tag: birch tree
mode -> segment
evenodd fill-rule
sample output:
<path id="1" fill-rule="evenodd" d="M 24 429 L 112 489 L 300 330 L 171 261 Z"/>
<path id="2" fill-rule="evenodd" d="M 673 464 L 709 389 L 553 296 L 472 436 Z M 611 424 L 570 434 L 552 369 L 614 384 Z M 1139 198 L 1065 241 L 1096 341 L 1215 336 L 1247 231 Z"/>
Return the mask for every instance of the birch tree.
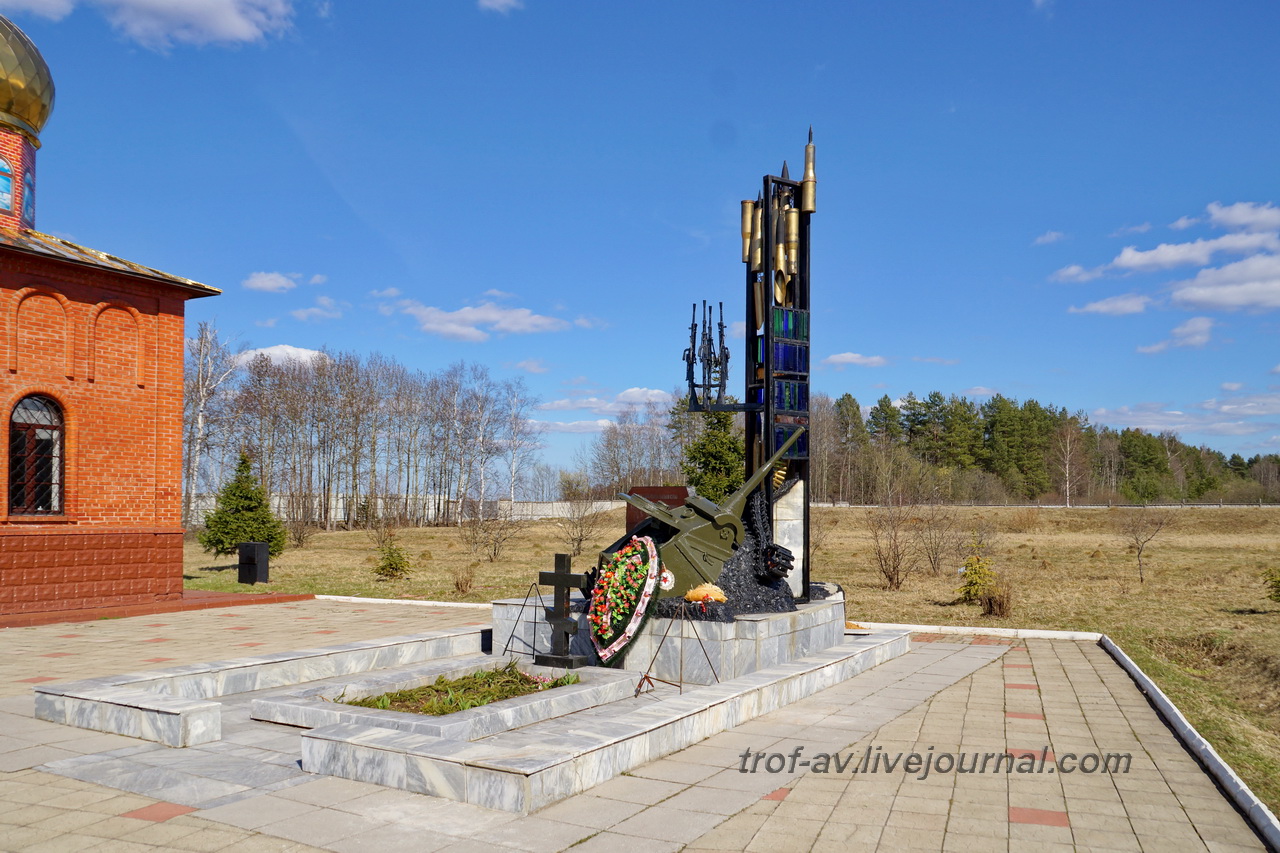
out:
<path id="1" fill-rule="evenodd" d="M 222 429 L 228 419 L 231 396 L 240 371 L 240 364 L 228 341 L 221 337 L 211 322 L 203 321 L 198 325 L 196 335 L 185 340 L 183 480 L 182 522 L 185 527 L 191 525 L 193 500 L 200 482 L 200 475 L 211 445 L 223 438 Z"/>

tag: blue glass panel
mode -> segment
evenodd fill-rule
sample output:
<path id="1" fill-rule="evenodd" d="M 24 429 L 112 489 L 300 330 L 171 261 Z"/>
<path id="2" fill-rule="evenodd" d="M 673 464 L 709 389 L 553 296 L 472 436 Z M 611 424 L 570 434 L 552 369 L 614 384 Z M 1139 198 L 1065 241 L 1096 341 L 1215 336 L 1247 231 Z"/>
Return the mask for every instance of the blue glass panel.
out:
<path id="1" fill-rule="evenodd" d="M 781 411 L 808 412 L 808 382 L 784 380 L 776 380 L 774 384 L 774 409 Z"/>
<path id="2" fill-rule="evenodd" d="M 803 459 L 809 457 L 808 442 L 809 436 L 807 430 L 786 453 L 784 458 L 795 459 Z M 790 437 L 793 432 L 801 427 L 793 425 L 777 424 L 774 428 L 774 439 L 773 452 L 777 451 Z"/>

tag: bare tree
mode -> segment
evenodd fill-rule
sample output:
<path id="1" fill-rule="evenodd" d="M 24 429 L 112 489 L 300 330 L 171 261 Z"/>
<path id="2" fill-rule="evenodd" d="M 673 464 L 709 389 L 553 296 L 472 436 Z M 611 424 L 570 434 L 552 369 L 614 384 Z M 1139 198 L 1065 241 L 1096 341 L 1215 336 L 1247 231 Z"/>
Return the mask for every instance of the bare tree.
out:
<path id="1" fill-rule="evenodd" d="M 536 452 L 543 446 L 541 441 L 543 429 L 539 424 L 528 417 L 539 399 L 530 394 L 523 381 L 518 379 L 503 384 L 501 391 L 503 396 L 501 440 L 506 461 L 509 499 L 514 502 L 521 484 L 526 477 Z"/>
<path id="2" fill-rule="evenodd" d="M 934 576 L 939 575 L 945 562 L 949 559 L 957 557 L 963 550 L 964 543 L 954 510 L 950 507 L 935 501 L 922 507 L 918 516 L 919 520 L 915 533 L 918 550 L 929 568 L 930 574 Z"/>
<path id="3" fill-rule="evenodd" d="M 455 523 L 464 518 L 460 504 L 469 501 L 474 516 L 488 515 L 496 497 L 504 504 L 517 493 L 527 470 L 537 465 L 538 433 L 527 415 L 536 401 L 520 383 L 495 383 L 483 366 L 458 363 L 438 372 L 410 371 L 395 361 L 376 354 L 366 357 L 349 352 L 323 352 L 313 357 L 275 362 L 262 355 L 249 363 L 235 398 L 240 430 L 236 440 L 251 451 L 263 483 L 298 536 L 316 527 L 367 526 L 371 519 L 391 518 L 398 524 Z"/>
<path id="4" fill-rule="evenodd" d="M 528 527 L 529 523 L 526 519 L 516 517 L 511 510 L 511 505 L 499 506 L 497 511 L 491 515 L 472 518 L 464 522 L 459 528 L 464 542 L 472 553 L 482 555 L 488 562 L 496 562 L 511 541 Z"/>
<path id="5" fill-rule="evenodd" d="M 811 555 L 815 555 L 824 548 L 834 531 L 840 525 L 840 519 L 834 510 L 823 510 L 815 508 L 811 510 L 809 536 Z"/>
<path id="6" fill-rule="evenodd" d="M 585 543 L 597 537 L 607 524 L 607 514 L 596 510 L 596 504 L 585 476 L 563 471 L 560 482 L 560 500 L 567 503 L 567 512 L 555 519 L 554 524 L 563 541 L 571 550 L 572 557 L 581 554 Z"/>
<path id="7" fill-rule="evenodd" d="M 1140 584 L 1145 582 L 1144 569 L 1144 553 L 1149 544 L 1163 531 L 1174 524 L 1173 512 L 1167 510 L 1159 511 L 1144 507 L 1126 511 L 1119 521 L 1119 530 L 1123 538 L 1135 550 Z"/>
<path id="8" fill-rule="evenodd" d="M 810 396 L 810 493 L 815 501 L 834 501 L 840 499 L 840 487 L 837 479 L 840 471 L 840 436 L 837 427 L 834 401 L 828 394 L 815 393 Z M 811 513 L 811 528 L 814 519 Z"/>
<path id="9" fill-rule="evenodd" d="M 867 511 L 868 524 L 872 537 L 872 548 L 875 564 L 889 590 L 899 590 L 906 579 L 919 568 L 919 554 L 915 538 L 910 529 L 910 509 L 890 501 Z"/>
<path id="10" fill-rule="evenodd" d="M 1067 507 L 1071 507 L 1080 490 L 1088 481 L 1089 460 L 1083 427 L 1085 420 L 1082 413 L 1065 417 L 1065 411 L 1051 438 L 1051 462 L 1057 486 Z"/>
<path id="11" fill-rule="evenodd" d="M 200 473 L 211 444 L 220 439 L 219 428 L 228 420 L 232 391 L 240 369 L 239 359 L 232 352 L 229 342 L 221 337 L 211 322 L 203 321 L 198 325 L 196 337 L 186 339 L 186 352 L 184 382 L 184 438 L 182 524 L 188 527 L 192 522 L 192 503 L 200 481 Z"/>
<path id="12" fill-rule="evenodd" d="M 560 486 L 562 470 L 554 466 L 541 463 L 537 463 L 531 466 L 531 470 L 526 482 L 526 498 L 535 501 L 553 501 L 559 499 L 561 492 Z"/>
<path id="13" fill-rule="evenodd" d="M 585 544 L 597 538 L 606 526 L 608 518 L 606 513 L 595 510 L 595 502 L 589 499 L 581 499 L 568 502 L 567 511 L 556 518 L 554 524 L 561 536 L 561 540 L 571 549 L 572 556 L 581 555 Z"/>

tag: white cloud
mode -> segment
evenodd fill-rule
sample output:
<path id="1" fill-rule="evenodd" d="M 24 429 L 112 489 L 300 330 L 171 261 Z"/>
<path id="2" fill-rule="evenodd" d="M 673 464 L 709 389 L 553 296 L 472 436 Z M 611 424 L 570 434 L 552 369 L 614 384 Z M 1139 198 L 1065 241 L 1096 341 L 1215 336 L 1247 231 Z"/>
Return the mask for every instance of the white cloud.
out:
<path id="1" fill-rule="evenodd" d="M 848 365 L 867 367 L 880 367 L 888 364 L 887 359 L 881 356 L 865 356 L 857 353 L 847 352 L 831 355 L 821 361 L 825 364 L 829 364 L 841 368 Z"/>
<path id="2" fill-rule="evenodd" d="M 647 403 L 655 403 L 661 405 L 668 405 L 673 401 L 670 392 L 642 387 L 632 387 L 617 395 L 617 401 L 624 405 L 643 405 Z"/>
<path id="3" fill-rule="evenodd" d="M 1280 393 L 1269 393 L 1238 396 L 1225 400 L 1210 399 L 1202 403 L 1200 407 L 1211 412 L 1235 417 L 1272 416 L 1280 415 Z"/>
<path id="4" fill-rule="evenodd" d="M 1209 220 L 1218 227 L 1251 231 L 1280 230 L 1280 210 L 1271 203 L 1260 204 L 1249 202 L 1241 202 L 1225 206 L 1215 201 L 1206 207 Z"/>
<path id="5" fill-rule="evenodd" d="M 547 432 L 556 433 L 584 434 L 601 432 L 615 422 L 608 419 L 587 420 L 567 422 L 560 422 L 540 421 L 531 419 L 531 423 L 536 424 Z"/>
<path id="6" fill-rule="evenodd" d="M 994 396 L 999 393 L 997 390 L 984 386 L 973 386 L 963 391 L 961 395 L 976 397 L 987 397 Z"/>
<path id="7" fill-rule="evenodd" d="M 745 339 L 746 333 L 746 325 L 745 321 L 732 321 L 728 326 L 728 333 L 731 338 L 738 339 Z"/>
<path id="8" fill-rule="evenodd" d="M 328 279 L 326 275 L 322 274 L 314 274 L 307 282 L 312 285 L 321 285 L 327 283 Z"/>
<path id="9" fill-rule="evenodd" d="M 515 294 L 496 289 L 490 289 L 485 291 L 482 295 L 494 299 L 508 299 L 515 298 Z"/>
<path id="10" fill-rule="evenodd" d="M 242 286 L 246 289 L 263 292 L 285 292 L 296 287 L 296 275 L 289 275 L 277 272 L 253 272 L 242 282 Z"/>
<path id="11" fill-rule="evenodd" d="M 548 372 L 548 367 L 539 359 L 526 359 L 512 365 L 513 368 L 523 370 L 535 374 L 542 374 Z"/>
<path id="12" fill-rule="evenodd" d="M 265 356 L 273 363 L 278 365 L 293 361 L 299 361 L 308 362 L 320 358 L 326 358 L 325 354 L 317 350 L 302 348 L 284 344 L 279 344 L 273 346 L 255 349 L 247 350 L 237 355 L 236 360 L 242 365 L 247 364 L 259 355 Z"/>
<path id="13" fill-rule="evenodd" d="M 1260 254 L 1217 268 L 1201 269 L 1193 279 L 1173 284 L 1173 298 L 1176 303 L 1189 307 L 1208 309 L 1233 310 L 1241 309 L 1262 310 L 1280 308 L 1280 255 Z"/>
<path id="14" fill-rule="evenodd" d="M 255 42 L 285 32 L 290 26 L 293 14 L 292 0 L 0 0 L 0 11 L 27 11 L 56 20 L 63 18 L 79 4 L 97 7 L 114 27 L 127 37 L 153 49 L 165 49 L 174 42 L 192 44 Z"/>
<path id="15" fill-rule="evenodd" d="M 949 366 L 959 364 L 959 360 L 937 357 L 921 357 L 917 356 L 912 358 L 913 361 L 924 363 L 929 363 Z"/>
<path id="16" fill-rule="evenodd" d="M 1050 276 L 1052 280 L 1063 282 L 1086 282 L 1102 276 L 1105 268 L 1099 267 L 1089 270 L 1078 264 L 1073 264 L 1058 270 Z"/>
<path id="17" fill-rule="evenodd" d="M 61 19 L 71 12 L 77 0 L 0 0 L 0 10 L 7 13 L 16 12 L 29 12 L 55 21 Z"/>
<path id="18" fill-rule="evenodd" d="M 1145 222 L 1138 225 L 1122 226 L 1115 231 L 1109 236 L 1116 237 L 1136 233 L 1146 233 L 1151 230 L 1152 226 L 1150 222 Z"/>
<path id="19" fill-rule="evenodd" d="M 1073 306 L 1068 309 L 1069 313 L 1094 313 L 1115 316 L 1142 313 L 1151 301 L 1150 297 L 1137 294 L 1125 294 L 1107 298 L 1087 304 L 1079 308 Z"/>
<path id="20" fill-rule="evenodd" d="M 1241 436 L 1274 429 L 1274 424 L 1222 418 L 1223 412 L 1195 413 L 1166 408 L 1162 403 L 1142 403 L 1132 407 L 1124 406 L 1114 409 L 1097 409 L 1091 413 L 1091 421 L 1119 428 L 1138 428 L 1153 433 L 1168 431 L 1220 435 Z"/>
<path id="21" fill-rule="evenodd" d="M 331 298 L 324 295 L 316 298 L 316 305 L 309 308 L 293 310 L 289 312 L 295 319 L 305 322 L 313 320 L 330 319 L 337 319 L 343 315 L 337 302 Z"/>
<path id="22" fill-rule="evenodd" d="M 394 298 L 400 296 L 402 292 L 397 288 L 393 287 L 389 287 L 384 289 L 370 291 L 370 295 L 376 298 Z"/>
<path id="23" fill-rule="evenodd" d="M 1280 374 L 1280 364 L 1277 364 L 1277 366 L 1271 369 L 1268 373 L 1275 374 Z"/>
<path id="24" fill-rule="evenodd" d="M 1222 390 L 1230 392 L 1236 392 L 1242 390 L 1244 386 L 1244 384 L 1240 382 L 1225 382 L 1220 385 Z"/>
<path id="25" fill-rule="evenodd" d="M 477 7 L 482 10 L 487 11 L 492 11 L 506 14 L 513 10 L 523 8 L 523 4 L 522 0 L 477 0 Z"/>
<path id="26" fill-rule="evenodd" d="M 491 302 L 449 311 L 408 299 L 397 302 L 400 312 L 414 318 L 422 331 L 451 339 L 478 342 L 487 340 L 492 332 L 516 334 L 525 334 L 560 331 L 568 327 L 568 322 L 558 318 L 536 314 L 526 308 L 509 308 L 499 306 Z"/>
<path id="27" fill-rule="evenodd" d="M 672 397 L 669 392 L 656 389 L 633 387 L 618 394 L 612 399 L 606 399 L 594 396 L 562 399 L 542 404 L 536 408 L 545 411 L 573 411 L 582 410 L 601 415 L 616 415 L 624 411 L 636 409 L 651 403 L 664 408 L 671 406 Z"/>
<path id="28" fill-rule="evenodd" d="M 277 324 L 278 318 L 271 317 L 273 318 L 267 318 L 255 321 L 256 326 L 267 328 L 272 328 Z"/>
<path id="29" fill-rule="evenodd" d="M 1175 346 L 1183 346 L 1202 347 L 1210 341 L 1212 328 L 1215 324 L 1211 318 L 1205 317 L 1193 317 L 1172 330 L 1173 341 Z"/>
<path id="30" fill-rule="evenodd" d="M 1034 239 L 1033 244 L 1037 246 L 1051 244 L 1063 240 L 1067 235 L 1062 231 L 1049 230 Z"/>
<path id="31" fill-rule="evenodd" d="M 1259 256 L 1270 258 L 1280 253 L 1280 208 L 1272 203 L 1244 202 L 1228 205 L 1215 202 L 1208 205 L 1203 217 L 1184 216 L 1170 224 L 1170 228 L 1181 230 L 1203 222 L 1228 230 L 1228 234 L 1182 242 L 1165 242 L 1149 249 L 1141 249 L 1134 245 L 1125 246 L 1110 262 L 1090 268 L 1076 263 L 1059 269 L 1050 276 L 1051 280 L 1066 282 L 1086 282 L 1108 274 L 1150 273 L 1185 266 L 1206 267 L 1223 253 L 1244 256 L 1243 264 L 1233 263 L 1222 267 L 1222 272 L 1202 268 L 1195 281 L 1181 283 L 1180 301 L 1185 305 L 1219 309 L 1247 308 L 1262 309 L 1280 307 L 1280 277 L 1273 273 L 1270 261 L 1256 261 Z M 1150 229 L 1150 223 L 1118 229 L 1117 234 L 1132 232 L 1144 233 Z M 1248 281 L 1226 280 L 1246 274 Z"/>
<path id="32" fill-rule="evenodd" d="M 1202 347 L 1210 341 L 1214 321 L 1207 317 L 1195 317 L 1174 328 L 1171 332 L 1171 338 L 1149 346 L 1141 346 L 1137 348 L 1137 352 L 1149 354 L 1162 352 L 1171 347 Z"/>
<path id="33" fill-rule="evenodd" d="M 1139 250 L 1133 246 L 1125 247 L 1109 266 L 1116 270 L 1140 272 L 1165 269 L 1185 265 L 1203 265 L 1209 263 L 1215 253 L 1224 252 L 1247 254 L 1261 250 L 1280 251 L 1280 239 L 1275 232 L 1257 233 L 1228 234 L 1212 239 L 1201 239 L 1186 243 L 1164 243 L 1151 250 Z"/>

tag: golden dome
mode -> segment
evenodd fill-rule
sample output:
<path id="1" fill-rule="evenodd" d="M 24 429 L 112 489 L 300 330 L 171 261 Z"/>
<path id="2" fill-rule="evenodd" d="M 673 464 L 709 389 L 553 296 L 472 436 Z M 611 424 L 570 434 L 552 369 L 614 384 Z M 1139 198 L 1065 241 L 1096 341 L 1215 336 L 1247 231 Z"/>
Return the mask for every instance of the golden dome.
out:
<path id="1" fill-rule="evenodd" d="M 38 136 L 53 109 L 55 89 L 49 69 L 39 51 L 25 34 L 4 16 L 0 16 L 0 125 L 10 127 L 21 133 L 35 146 L 39 146 Z"/>

